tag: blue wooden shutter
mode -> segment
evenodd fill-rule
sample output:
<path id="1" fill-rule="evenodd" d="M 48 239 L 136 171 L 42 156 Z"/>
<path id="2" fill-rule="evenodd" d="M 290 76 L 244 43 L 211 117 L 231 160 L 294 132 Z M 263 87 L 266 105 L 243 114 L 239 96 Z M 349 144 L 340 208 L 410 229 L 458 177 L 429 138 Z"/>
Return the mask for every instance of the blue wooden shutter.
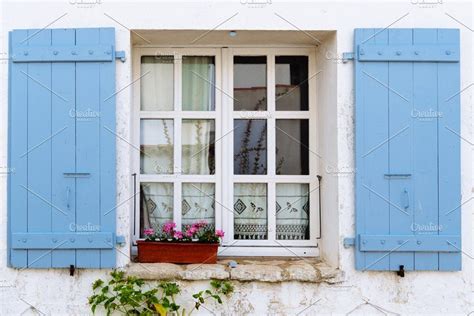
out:
<path id="1" fill-rule="evenodd" d="M 115 148 L 115 36 L 113 28 L 63 29 L 17 30 L 10 32 L 9 103 L 9 165 L 13 171 L 9 178 L 9 262 L 12 267 L 23 268 L 49 268 L 53 267 L 106 268 L 115 266 L 116 177 Z"/>
<path id="2" fill-rule="evenodd" d="M 356 269 L 361 270 L 399 270 L 401 265 L 406 270 L 461 270 L 461 204 L 460 181 L 460 63 L 459 31 L 455 29 L 355 29 L 356 154 Z"/>

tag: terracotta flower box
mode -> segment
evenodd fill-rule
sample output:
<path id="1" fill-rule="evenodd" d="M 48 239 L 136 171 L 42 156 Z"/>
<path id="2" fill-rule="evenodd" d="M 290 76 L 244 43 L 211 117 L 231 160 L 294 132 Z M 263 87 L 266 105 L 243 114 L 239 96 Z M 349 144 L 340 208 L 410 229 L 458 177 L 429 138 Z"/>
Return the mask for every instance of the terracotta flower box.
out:
<path id="1" fill-rule="evenodd" d="M 200 263 L 204 263 L 209 264 L 216 263 L 219 243 L 187 242 L 159 241 L 149 241 L 137 240 L 138 252 L 138 261 L 142 263 L 179 263 L 183 264 Z"/>

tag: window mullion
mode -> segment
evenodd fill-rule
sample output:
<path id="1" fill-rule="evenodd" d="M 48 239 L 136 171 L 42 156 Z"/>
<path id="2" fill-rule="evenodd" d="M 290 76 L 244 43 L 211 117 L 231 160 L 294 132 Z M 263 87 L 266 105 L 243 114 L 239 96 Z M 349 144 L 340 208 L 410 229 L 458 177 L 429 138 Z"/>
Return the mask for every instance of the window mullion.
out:
<path id="1" fill-rule="evenodd" d="M 173 219 L 176 224 L 178 230 L 181 230 L 181 225 L 182 221 L 181 214 L 181 205 L 182 185 L 182 181 L 178 180 L 174 182 L 174 187 L 173 194 L 174 192 L 173 201 L 174 206 L 173 209 Z"/>
<path id="2" fill-rule="evenodd" d="M 181 150 L 182 142 L 181 138 L 182 122 L 181 115 L 175 117 L 174 122 L 174 175 L 176 180 L 174 183 L 174 198 L 173 218 L 177 225 L 177 229 L 181 230 L 181 211 L 182 189 L 182 183 L 180 177 L 182 173 L 182 167 Z M 174 57 L 174 110 L 180 113 L 182 108 L 182 58 L 181 54 L 175 54 Z"/>
<path id="3" fill-rule="evenodd" d="M 276 122 L 275 121 L 275 55 L 268 55 L 267 58 L 267 105 L 268 109 L 267 130 L 267 175 L 271 177 L 275 176 L 276 159 L 275 154 L 276 143 L 275 126 Z"/>
<path id="4" fill-rule="evenodd" d="M 222 205 L 226 206 L 227 204 L 223 198 L 223 186 L 222 176 L 223 170 L 222 143 L 221 139 L 222 135 L 222 113 L 223 103 L 221 91 L 223 83 L 222 82 L 222 58 L 220 53 L 216 50 L 215 55 L 215 82 L 214 86 L 211 86 L 215 93 L 214 103 L 215 102 L 214 116 L 215 136 L 214 140 L 215 168 L 214 174 L 215 192 L 215 211 L 214 215 L 215 221 L 215 229 L 223 229 L 223 212 L 227 212 Z"/>
<path id="5" fill-rule="evenodd" d="M 267 57 L 267 108 L 269 113 L 267 121 L 267 175 L 272 179 L 275 175 L 276 162 L 275 151 L 276 146 L 275 123 L 276 125 L 275 116 L 275 55 L 270 53 Z M 268 240 L 273 242 L 276 238 L 276 214 L 275 210 L 276 200 L 275 181 L 269 180 L 267 187 L 267 201 L 268 203 L 267 208 L 268 212 L 267 216 L 268 226 Z"/>
<path id="6" fill-rule="evenodd" d="M 222 137 L 221 144 L 222 152 L 222 199 L 224 205 L 228 206 L 231 210 L 222 208 L 223 229 L 226 233 L 223 242 L 228 243 L 232 242 L 234 234 L 233 229 L 233 183 L 233 121 L 232 117 L 233 113 L 233 89 L 233 58 L 231 49 L 225 48 L 222 51 L 222 88 L 226 93 L 221 93 L 222 99 Z"/>

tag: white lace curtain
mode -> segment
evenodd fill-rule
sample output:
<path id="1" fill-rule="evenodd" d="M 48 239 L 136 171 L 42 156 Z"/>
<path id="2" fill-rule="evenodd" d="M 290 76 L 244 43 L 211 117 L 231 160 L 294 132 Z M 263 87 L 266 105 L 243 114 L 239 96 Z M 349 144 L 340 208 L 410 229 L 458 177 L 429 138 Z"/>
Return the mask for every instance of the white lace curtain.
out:
<path id="1" fill-rule="evenodd" d="M 268 235 L 267 188 L 266 184 L 256 183 L 239 183 L 234 185 L 234 239 L 267 239 Z M 309 193 L 307 184 L 287 184 L 276 184 L 276 238 L 280 240 L 303 240 L 309 238 Z"/>

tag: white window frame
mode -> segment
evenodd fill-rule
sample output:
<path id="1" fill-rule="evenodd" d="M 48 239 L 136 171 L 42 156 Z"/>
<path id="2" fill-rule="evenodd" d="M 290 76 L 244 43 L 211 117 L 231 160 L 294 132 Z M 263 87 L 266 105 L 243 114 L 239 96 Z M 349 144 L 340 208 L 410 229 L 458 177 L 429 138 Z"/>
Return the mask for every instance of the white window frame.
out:
<path id="1" fill-rule="evenodd" d="M 140 153 L 134 152 L 135 159 L 134 168 L 136 175 L 136 188 L 139 193 L 141 182 L 173 183 L 173 219 L 176 223 L 177 227 L 181 227 L 181 192 L 183 183 L 215 183 L 215 197 L 221 196 L 221 159 L 215 159 L 215 174 L 209 175 L 183 174 L 180 170 L 182 153 L 181 142 L 181 128 L 183 119 L 213 119 L 215 123 L 215 138 L 220 139 L 221 111 L 221 98 L 220 91 L 216 89 L 215 94 L 215 111 L 182 111 L 181 107 L 182 95 L 182 55 L 197 56 L 215 56 L 215 72 L 216 83 L 221 81 L 221 67 L 220 50 L 212 48 L 204 49 L 195 49 L 139 48 L 136 52 L 133 65 L 136 78 L 142 77 L 140 64 L 142 56 L 173 56 L 174 60 L 174 111 L 140 111 L 140 83 L 134 85 L 135 120 L 134 125 L 136 148 L 140 148 L 140 119 L 173 119 L 174 140 L 173 149 L 174 170 L 172 174 L 140 174 Z M 220 204 L 216 203 L 215 208 L 215 221 L 216 229 L 222 229 L 221 225 L 222 221 L 221 216 L 222 212 Z M 140 219 L 140 196 L 138 192 L 135 197 L 137 206 L 134 218 Z M 140 221 L 135 219 L 134 240 L 139 239 Z M 217 158 L 221 150 L 221 142 L 215 142 L 215 153 Z"/>
<path id="2" fill-rule="evenodd" d="M 132 157 L 133 169 L 136 174 L 135 213 L 135 225 L 132 231 L 133 243 L 139 238 L 140 224 L 140 182 L 174 182 L 174 220 L 180 228 L 181 196 L 181 183 L 186 182 L 215 182 L 215 228 L 225 230 L 225 236 L 218 256 L 318 256 L 319 222 L 319 198 L 317 174 L 319 174 L 319 159 L 316 153 L 318 140 L 316 101 L 316 73 L 315 48 L 311 47 L 280 48 L 272 47 L 262 47 L 196 48 L 138 47 L 134 49 L 132 70 L 134 81 L 141 77 L 141 56 L 169 55 L 175 57 L 174 76 L 174 102 L 176 111 L 140 111 L 140 83 L 133 85 L 133 102 L 134 106 L 132 130 L 134 147 L 140 149 L 140 118 L 174 119 L 174 162 L 178 167 L 181 162 L 181 119 L 215 119 L 215 175 L 183 175 L 179 170 L 173 174 L 140 175 L 140 150 L 133 150 Z M 275 240 L 275 229 L 276 218 L 275 209 L 275 185 L 277 183 L 308 183 L 310 192 L 310 235 L 308 240 Z M 268 240 L 233 240 L 233 187 L 236 182 L 247 183 L 267 183 L 267 215 L 269 231 Z M 272 150 L 275 146 L 275 133 L 270 133 L 271 129 L 275 129 L 275 119 L 309 119 L 309 171 L 310 175 L 275 175 L 275 156 Z M 267 175 L 233 175 L 233 119 L 267 119 Z M 181 111 L 181 59 L 182 55 L 197 56 L 215 56 L 216 81 L 215 98 L 215 111 Z M 267 56 L 267 111 L 233 111 L 233 57 L 246 56 Z M 275 111 L 275 56 L 308 56 L 308 71 L 309 111 Z M 224 136 L 226 141 L 221 141 Z"/>

